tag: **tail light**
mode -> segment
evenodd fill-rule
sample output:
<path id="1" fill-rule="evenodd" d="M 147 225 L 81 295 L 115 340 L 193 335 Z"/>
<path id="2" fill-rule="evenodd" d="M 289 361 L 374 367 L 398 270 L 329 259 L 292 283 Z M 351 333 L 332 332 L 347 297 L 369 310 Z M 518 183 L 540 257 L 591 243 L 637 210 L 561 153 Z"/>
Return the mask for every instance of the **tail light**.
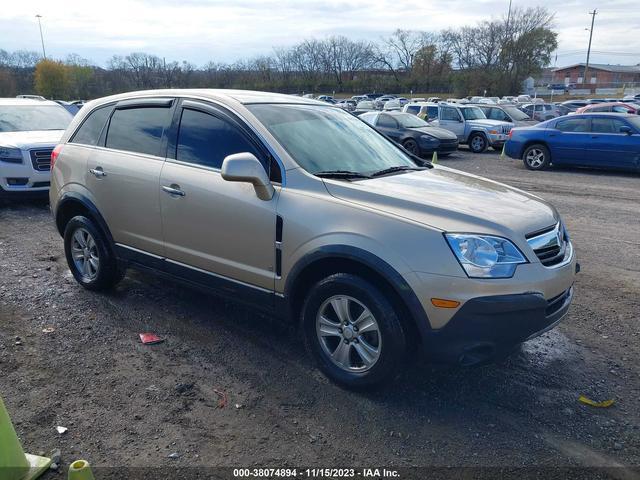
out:
<path id="1" fill-rule="evenodd" d="M 54 168 L 55 162 L 62 150 L 63 144 L 58 144 L 54 149 L 51 154 L 51 170 Z"/>
<path id="2" fill-rule="evenodd" d="M 513 129 L 511 129 L 508 134 L 508 138 L 511 139 L 513 134 Z"/>

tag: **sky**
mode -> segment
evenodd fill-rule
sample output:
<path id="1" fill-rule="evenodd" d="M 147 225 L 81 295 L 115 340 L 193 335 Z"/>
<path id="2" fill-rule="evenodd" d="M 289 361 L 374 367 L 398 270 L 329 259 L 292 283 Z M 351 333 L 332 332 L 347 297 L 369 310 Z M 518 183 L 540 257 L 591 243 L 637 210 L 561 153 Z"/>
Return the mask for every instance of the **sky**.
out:
<path id="1" fill-rule="evenodd" d="M 111 56 L 141 51 L 165 57 L 167 61 L 185 60 L 200 67 L 210 61 L 230 63 L 238 59 L 273 53 L 273 47 L 286 47 L 307 38 L 321 38 L 331 35 L 344 35 L 354 39 L 377 40 L 397 29 L 437 31 L 447 28 L 469 25 L 506 14 L 509 0 L 221 0 L 111 0 L 107 1 L 83 0 L 1 0 L 5 4 L 0 10 L 0 49 L 11 51 L 22 49 L 42 51 L 36 15 L 41 15 L 47 57 L 62 58 L 73 52 L 103 67 Z M 640 64 L 640 10 L 637 0 L 608 0 L 604 2 L 569 0 L 541 0 L 533 1 L 513 0 L 513 7 L 545 6 L 555 14 L 555 26 L 559 36 L 557 67 L 585 61 L 591 18 L 588 12 L 597 7 L 591 58 L 592 63 Z"/>

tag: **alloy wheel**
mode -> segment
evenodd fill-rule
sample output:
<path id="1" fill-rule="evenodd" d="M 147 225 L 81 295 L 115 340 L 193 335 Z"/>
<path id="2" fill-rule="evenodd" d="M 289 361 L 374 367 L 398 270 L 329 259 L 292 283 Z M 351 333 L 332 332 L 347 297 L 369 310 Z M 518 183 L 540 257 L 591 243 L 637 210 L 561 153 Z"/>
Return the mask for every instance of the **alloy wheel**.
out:
<path id="1" fill-rule="evenodd" d="M 544 153 L 541 149 L 533 148 L 528 151 L 526 155 L 525 160 L 530 167 L 535 169 L 539 168 L 543 165 L 545 160 Z"/>
<path id="2" fill-rule="evenodd" d="M 360 301 L 350 296 L 344 295 L 335 295 L 323 302 L 318 311 L 316 319 L 316 333 L 322 349 L 333 364 L 348 372 L 355 373 L 367 371 L 374 366 L 380 356 L 382 344 L 380 329 L 376 319 L 370 310 Z"/>
<path id="3" fill-rule="evenodd" d="M 75 267 L 85 281 L 93 281 L 97 277 L 100 266 L 100 262 L 98 250 L 96 243 L 92 235 L 85 228 L 78 228 L 73 234 L 71 241 L 71 253 Z"/>

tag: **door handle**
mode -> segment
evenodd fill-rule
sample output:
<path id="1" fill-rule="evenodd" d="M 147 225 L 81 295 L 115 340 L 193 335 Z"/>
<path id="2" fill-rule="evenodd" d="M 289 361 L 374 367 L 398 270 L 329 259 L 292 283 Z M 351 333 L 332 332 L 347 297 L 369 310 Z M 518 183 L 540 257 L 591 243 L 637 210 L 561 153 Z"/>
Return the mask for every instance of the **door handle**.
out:
<path id="1" fill-rule="evenodd" d="M 170 186 L 162 186 L 162 190 L 166 193 L 173 196 L 178 196 L 183 197 L 187 194 L 182 190 L 180 189 L 179 185 L 173 184 Z"/>
<path id="2" fill-rule="evenodd" d="M 103 171 L 102 167 L 97 167 L 89 170 L 89 173 L 93 174 L 95 177 L 100 178 L 105 177 L 108 175 Z"/>

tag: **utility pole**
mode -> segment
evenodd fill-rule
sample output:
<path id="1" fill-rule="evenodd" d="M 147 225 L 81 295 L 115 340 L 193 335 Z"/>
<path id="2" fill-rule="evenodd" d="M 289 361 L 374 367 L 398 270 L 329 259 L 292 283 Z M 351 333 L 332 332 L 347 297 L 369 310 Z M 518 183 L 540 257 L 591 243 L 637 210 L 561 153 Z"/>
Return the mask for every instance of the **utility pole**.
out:
<path id="1" fill-rule="evenodd" d="M 43 36 L 41 24 L 41 20 L 42 16 L 38 14 L 37 13 L 36 17 L 38 20 L 39 27 L 41 39 L 42 49 L 43 53 L 43 57 L 46 61 L 46 54 Z"/>
<path id="2" fill-rule="evenodd" d="M 583 82 L 590 84 L 587 78 L 588 74 L 590 54 L 593 32 L 595 17 L 597 13 L 597 9 L 594 9 L 593 12 L 588 12 L 592 17 L 589 40 L 587 55 L 586 63 L 584 73 L 584 78 Z"/>

